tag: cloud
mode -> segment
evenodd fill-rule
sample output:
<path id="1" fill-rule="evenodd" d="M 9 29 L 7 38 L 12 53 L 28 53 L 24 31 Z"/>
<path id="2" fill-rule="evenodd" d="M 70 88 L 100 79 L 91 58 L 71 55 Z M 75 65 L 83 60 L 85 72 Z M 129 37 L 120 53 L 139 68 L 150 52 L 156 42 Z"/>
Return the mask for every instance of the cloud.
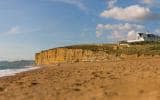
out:
<path id="1" fill-rule="evenodd" d="M 3 32 L 0 32 L 0 35 L 17 35 L 18 34 L 19 35 L 20 34 L 33 33 L 40 31 L 40 29 L 31 29 L 23 28 L 19 26 L 15 26 L 11 27 L 7 30 Z"/>
<path id="2" fill-rule="evenodd" d="M 160 35 L 160 29 L 158 28 L 159 29 L 155 29 L 154 32 L 155 34 Z"/>
<path id="3" fill-rule="evenodd" d="M 159 8 L 160 6 L 160 1 L 158 0 L 140 0 L 140 2 L 138 3 L 144 4 L 151 8 Z"/>
<path id="4" fill-rule="evenodd" d="M 104 24 L 106 25 L 102 24 L 98 24 L 96 28 L 96 33 L 97 37 L 99 37 L 104 34 L 107 33 L 111 35 L 109 36 L 116 40 L 130 39 L 134 39 L 133 38 L 137 32 L 144 32 L 145 30 L 145 26 L 141 25 L 133 24 L 126 23 L 124 24 Z"/>
<path id="5" fill-rule="evenodd" d="M 123 30 L 128 31 L 134 29 L 138 30 L 143 29 L 144 29 L 144 26 L 142 25 L 132 24 L 127 23 L 123 24 L 109 24 L 103 25 L 105 24 L 99 24 L 97 25 L 97 29 L 103 29 L 108 30 L 112 30 L 125 31 Z"/>
<path id="6" fill-rule="evenodd" d="M 142 0 L 142 3 L 149 4 L 153 4 L 154 2 L 154 0 Z"/>
<path id="7" fill-rule="evenodd" d="M 101 17 L 108 18 L 112 18 L 118 20 L 131 21 L 146 20 L 159 20 L 160 18 L 160 14 L 158 13 L 152 13 L 149 8 L 138 6 L 140 5 L 132 5 L 125 8 L 117 7 L 115 7 L 114 8 L 107 10 L 103 11 L 100 15 Z"/>
<path id="8" fill-rule="evenodd" d="M 17 34 L 21 33 L 20 27 L 16 26 L 12 27 L 7 31 L 0 34 L 8 34 L 6 35 L 11 34 L 9 35 Z"/>
<path id="9" fill-rule="evenodd" d="M 79 0 L 48 0 L 54 2 L 59 2 L 67 4 L 73 5 L 77 7 L 82 10 L 87 10 L 87 7 Z"/>
<path id="10" fill-rule="evenodd" d="M 138 32 L 134 30 L 130 31 L 129 31 L 127 35 L 127 40 L 135 40 L 137 36 L 137 34 Z"/>
<path id="11" fill-rule="evenodd" d="M 114 6 L 117 1 L 118 0 L 109 0 L 108 3 L 108 7 L 109 9 L 114 7 Z"/>

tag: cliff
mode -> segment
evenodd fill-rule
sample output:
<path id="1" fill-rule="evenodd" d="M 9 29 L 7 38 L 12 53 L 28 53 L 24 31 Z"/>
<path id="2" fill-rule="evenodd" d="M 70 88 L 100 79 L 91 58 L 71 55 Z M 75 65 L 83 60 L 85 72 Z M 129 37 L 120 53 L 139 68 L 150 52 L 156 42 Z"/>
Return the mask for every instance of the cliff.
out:
<path id="1" fill-rule="evenodd" d="M 58 48 L 54 49 L 43 51 L 39 53 L 37 53 L 35 57 L 35 61 L 37 65 L 48 64 L 50 64 L 62 62 L 70 62 L 85 61 L 91 61 L 102 60 L 106 58 L 107 58 L 108 54 L 107 54 L 104 52 L 100 52 L 100 51 L 98 52 L 90 50 L 77 49 L 65 48 Z"/>
<path id="2" fill-rule="evenodd" d="M 159 56 L 160 54 L 160 45 L 159 43 L 157 44 L 149 44 L 127 45 L 125 46 L 109 44 L 97 45 L 77 45 L 64 47 L 51 49 L 43 51 L 40 52 L 35 55 L 35 61 L 37 65 L 44 65 L 57 63 L 66 62 L 70 62 L 87 61 L 103 61 L 117 59 L 134 58 L 147 56 L 148 57 Z"/>

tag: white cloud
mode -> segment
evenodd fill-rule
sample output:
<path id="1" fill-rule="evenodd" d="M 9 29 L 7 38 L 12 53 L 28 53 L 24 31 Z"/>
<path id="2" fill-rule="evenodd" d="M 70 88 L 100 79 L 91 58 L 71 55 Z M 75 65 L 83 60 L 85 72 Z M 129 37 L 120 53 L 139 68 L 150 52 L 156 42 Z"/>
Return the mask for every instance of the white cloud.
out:
<path id="1" fill-rule="evenodd" d="M 144 4 L 151 8 L 159 8 L 160 6 L 160 0 L 140 0 L 140 3 L 143 4 Z"/>
<path id="2" fill-rule="evenodd" d="M 77 7 L 82 10 L 87 10 L 87 7 L 79 0 L 48 0 L 54 2 L 59 2 L 68 4 L 73 5 Z"/>
<path id="3" fill-rule="evenodd" d="M 32 33 L 40 31 L 40 29 L 29 29 L 23 28 L 19 26 L 14 26 L 9 28 L 7 28 L 9 29 L 3 32 L 0 32 L 0 35 L 12 35 L 23 34 L 27 34 L 25 33 L 29 34 L 27 33 Z"/>
<path id="4" fill-rule="evenodd" d="M 118 0 L 109 0 L 108 3 L 108 8 L 113 8 L 115 4 L 117 1 Z"/>
<path id="5" fill-rule="evenodd" d="M 127 35 L 127 40 L 135 40 L 137 36 L 138 31 L 132 30 L 133 31 L 129 31 Z"/>
<path id="6" fill-rule="evenodd" d="M 130 21 L 146 20 L 160 20 L 160 15 L 159 13 L 155 13 L 151 12 L 152 11 L 148 8 L 139 6 L 140 5 L 132 5 L 130 6 L 129 6 L 125 8 L 119 7 L 115 7 L 111 9 L 103 11 L 100 15 L 102 17 L 107 18 L 111 18 L 119 20 Z"/>
<path id="7" fill-rule="evenodd" d="M 124 24 L 105 24 L 107 25 L 102 24 L 98 24 L 96 28 L 97 31 L 96 32 L 97 37 L 99 37 L 103 34 L 107 33 L 110 34 L 111 37 L 113 37 L 113 39 L 120 40 L 126 39 L 131 38 L 129 39 L 134 38 L 135 34 L 135 33 L 140 32 L 144 32 L 145 30 L 145 26 L 141 25 L 133 24 L 126 23 Z"/>
<path id="8" fill-rule="evenodd" d="M 19 34 L 21 32 L 20 27 L 16 26 L 12 27 L 7 31 L 0 34 L 8 34 L 6 35 L 10 34 L 12 35 L 13 34 Z"/>
<path id="9" fill-rule="evenodd" d="M 148 4 L 153 4 L 154 2 L 154 0 L 142 0 L 143 3 Z"/>
<path id="10" fill-rule="evenodd" d="M 144 29 L 144 26 L 135 24 L 124 23 L 126 24 L 105 24 L 107 25 L 99 24 L 97 25 L 97 29 L 103 29 L 108 30 L 112 30 L 125 31 L 123 30 L 128 31 L 134 29 L 138 30 L 143 29 Z"/>
<path id="11" fill-rule="evenodd" d="M 154 33 L 158 35 L 160 35 L 160 29 L 155 29 Z"/>

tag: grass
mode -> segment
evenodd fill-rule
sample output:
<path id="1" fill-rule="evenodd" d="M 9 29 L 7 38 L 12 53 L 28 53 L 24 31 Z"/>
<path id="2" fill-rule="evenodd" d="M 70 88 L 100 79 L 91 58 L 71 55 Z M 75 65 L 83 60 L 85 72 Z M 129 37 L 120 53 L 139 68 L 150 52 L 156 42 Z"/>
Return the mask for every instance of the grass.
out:
<path id="1" fill-rule="evenodd" d="M 75 45 L 63 47 L 59 47 L 62 48 L 75 49 L 90 50 L 96 52 L 102 51 L 112 55 L 119 56 L 122 54 L 128 55 L 132 55 L 137 54 L 138 57 L 142 55 L 147 55 L 148 57 L 148 55 L 152 56 L 156 55 L 160 55 L 160 42 L 141 42 L 137 43 L 133 43 L 129 44 L 129 47 L 125 46 L 123 46 L 115 44 L 95 44 L 79 45 Z"/>
<path id="2" fill-rule="evenodd" d="M 135 43 L 129 44 L 129 47 L 125 46 L 120 46 L 116 44 L 109 44 L 93 45 L 79 45 L 69 46 L 65 48 L 74 49 L 81 49 L 85 50 L 98 51 L 96 52 L 100 51 L 103 51 L 109 54 L 114 54 L 112 55 L 120 56 L 122 54 L 130 55 L 137 54 L 137 56 L 145 55 L 149 55 L 153 56 L 156 55 L 160 55 L 160 43 L 158 42 L 143 42 L 139 43 Z"/>

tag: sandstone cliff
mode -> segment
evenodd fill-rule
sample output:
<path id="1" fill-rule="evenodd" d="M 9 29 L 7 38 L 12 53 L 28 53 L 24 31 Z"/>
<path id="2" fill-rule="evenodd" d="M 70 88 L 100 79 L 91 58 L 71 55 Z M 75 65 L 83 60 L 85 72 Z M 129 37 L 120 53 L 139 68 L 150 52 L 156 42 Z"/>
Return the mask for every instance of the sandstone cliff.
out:
<path id="1" fill-rule="evenodd" d="M 64 47 L 52 49 L 46 50 L 36 54 L 35 57 L 35 61 L 37 65 L 50 64 L 65 62 L 69 62 L 86 61 L 102 61 L 118 59 L 123 59 L 128 58 L 126 59 L 141 57 L 149 57 L 158 56 L 158 58 L 160 54 L 159 45 L 153 45 L 133 45 L 125 46 L 104 44 L 105 45 L 77 45 Z"/>
<path id="2" fill-rule="evenodd" d="M 85 50 L 81 49 L 61 48 L 58 48 L 54 49 L 43 51 L 39 53 L 37 53 L 35 57 L 35 61 L 37 65 L 48 64 L 50 64 L 62 62 L 69 62 L 84 61 L 91 61 L 104 60 L 108 58 L 108 54 L 104 52 L 100 51 Z"/>

